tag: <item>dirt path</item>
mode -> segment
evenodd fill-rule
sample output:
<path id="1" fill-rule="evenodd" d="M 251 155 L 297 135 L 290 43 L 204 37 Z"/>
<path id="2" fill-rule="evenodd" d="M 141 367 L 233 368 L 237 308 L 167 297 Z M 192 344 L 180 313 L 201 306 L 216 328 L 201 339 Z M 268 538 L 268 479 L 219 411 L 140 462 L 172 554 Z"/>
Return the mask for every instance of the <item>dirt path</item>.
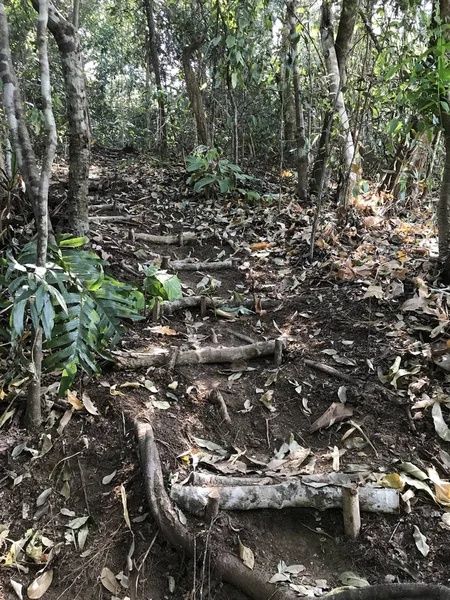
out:
<path id="1" fill-rule="evenodd" d="M 179 170 L 165 171 L 132 164 L 114 181 L 116 165 L 99 173 L 100 181 L 111 181 L 99 204 L 109 203 L 124 216 L 134 215 L 139 222 L 94 222 L 92 232 L 93 249 L 110 263 L 113 274 L 122 280 L 135 280 L 141 264 L 166 254 L 172 259 L 216 260 L 237 259 L 236 267 L 219 271 L 179 272 L 185 294 L 194 293 L 206 276 L 213 285 L 210 295 L 256 299 L 256 311 L 225 318 L 210 309 L 203 318 L 198 307 L 177 312 L 157 323 L 149 318 L 132 327 L 119 346 L 122 352 L 159 347 L 181 350 L 244 345 L 242 334 L 255 342 L 284 336 L 288 342 L 282 365 L 275 368 L 272 357 L 236 363 L 175 366 L 173 370 L 154 367 L 133 372 L 108 368 L 100 377 L 80 382 L 78 393 L 87 393 L 98 410 L 98 415 L 75 413 L 61 436 L 55 430 L 67 404 L 60 400 L 50 411 L 44 434 L 52 436 L 52 449 L 34 460 L 26 450 L 13 460 L 11 450 L 24 440 L 30 448 L 40 448 L 41 441 L 12 426 L 0 443 L 0 523 L 8 529 L 7 540 L 23 539 L 28 529 L 38 530 L 56 546 L 52 585 L 44 598 L 54 599 L 130 597 L 127 562 L 140 566 L 138 598 L 240 598 L 236 591 L 216 585 L 207 570 L 202 576 L 158 534 L 147 507 L 132 428 L 125 415 L 148 416 L 153 422 L 167 484 L 183 481 L 194 469 L 235 476 L 262 476 L 275 458 L 280 462 L 269 469 L 279 481 L 292 474 L 350 473 L 359 481 L 375 481 L 396 470 L 396 461 L 407 461 L 423 469 L 435 464 L 439 448 L 431 419 L 412 420 L 407 397 L 391 388 L 384 393 L 374 371 L 378 366 L 385 373 L 398 352 L 391 344 L 399 307 L 384 305 L 381 316 L 375 297 L 362 302 L 362 283 L 325 277 L 326 259 L 313 270 L 306 263 L 302 225 L 307 228 L 307 214 L 294 204 L 277 217 L 271 207 L 249 210 L 240 203 L 209 202 L 184 195 L 183 175 Z M 420 581 L 448 583 L 446 548 L 442 509 L 425 494 L 417 493 L 408 512 L 394 515 L 363 513 L 361 537 L 351 543 L 345 538 L 341 510 L 294 509 L 220 513 L 210 532 L 210 544 L 237 554 L 240 542 L 253 551 L 257 567 L 271 577 L 286 565 L 303 565 L 291 583 L 317 592 L 338 586 L 341 573 L 352 571 L 372 584 L 387 581 Z M 10 567 L 0 570 L 0 597 L 15 598 L 9 579 L 29 584 L 41 566 L 27 556 L 20 569 Z M 131 231 L 158 234 L 195 231 L 198 239 L 186 246 L 157 246 L 133 239 Z M 313 423 L 334 403 L 344 399 L 351 408 L 353 425 L 345 421 L 311 433 Z M 329 364 L 363 384 L 356 387 L 307 365 L 304 359 Z M 227 425 L 207 397 L 211 389 L 222 391 L 232 422 Z M 99 581 L 105 566 L 123 581 L 112 594 Z M 415 524 L 426 537 L 431 550 L 425 559 L 417 549 L 412 535 Z M 303 461 L 292 462 L 284 444 L 295 441 L 304 452 Z M 205 529 L 202 521 L 180 514 L 199 535 Z M 35 506 L 38 496 L 49 487 L 53 490 L 43 506 Z M 124 519 L 124 494 L 132 528 L 131 534 Z M 226 460 L 213 448 L 209 441 L 228 451 Z M 265 309 L 264 298 L 278 300 L 278 306 Z M 90 516 L 86 524 L 77 528 L 76 517 Z M 51 548 L 44 548 L 40 555 L 44 564 Z M 0 554 L 11 548 L 9 542 L 0 547 Z"/>

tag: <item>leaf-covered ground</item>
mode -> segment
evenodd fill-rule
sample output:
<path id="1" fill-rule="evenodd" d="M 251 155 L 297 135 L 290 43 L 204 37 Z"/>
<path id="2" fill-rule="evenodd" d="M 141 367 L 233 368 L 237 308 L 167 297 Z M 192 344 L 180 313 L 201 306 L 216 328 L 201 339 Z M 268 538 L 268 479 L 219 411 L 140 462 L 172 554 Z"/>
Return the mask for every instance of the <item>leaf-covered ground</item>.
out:
<path id="1" fill-rule="evenodd" d="M 209 310 L 202 319 L 199 308 L 179 311 L 157 323 L 148 318 L 132 326 L 118 347 L 120 352 L 166 348 L 182 350 L 244 345 L 243 335 L 256 342 L 285 336 L 286 348 L 281 367 L 275 367 L 271 357 L 243 362 L 132 370 L 106 369 L 100 377 L 81 381 L 68 397 L 57 401 L 50 377 L 46 397 L 48 417 L 42 437 L 29 437 L 20 427 L 21 405 L 0 431 L 0 596 L 18 598 L 19 583 L 27 587 L 47 564 L 46 576 L 33 585 L 47 589 L 44 598 L 242 598 L 230 588 L 215 585 L 208 571 L 194 574 L 192 564 L 163 540 L 148 512 L 130 415 L 148 416 L 154 425 L 167 486 L 184 481 L 192 470 L 237 476 L 270 476 L 276 481 L 299 475 L 344 474 L 362 484 L 375 484 L 400 490 L 402 510 L 394 515 L 363 513 L 361 534 L 354 543 L 345 538 L 341 510 L 286 509 L 220 513 L 210 532 L 209 543 L 239 555 L 239 543 L 252 551 L 257 568 L 303 595 L 319 595 L 338 585 L 404 581 L 448 582 L 447 551 L 450 463 L 447 394 L 449 363 L 447 289 L 440 287 L 434 255 L 436 243 L 431 213 L 423 208 L 397 218 L 390 216 L 390 199 L 372 190 L 354 202 L 345 221 L 326 205 L 320 220 L 313 263 L 308 256 L 314 209 L 297 203 L 288 177 L 284 180 L 282 199 L 251 204 L 233 197 L 207 199 L 186 189 L 183 164 L 162 168 L 141 158 L 100 154 L 92 170 L 92 249 L 109 262 L 111 272 L 121 280 L 143 282 L 143 264 L 157 264 L 163 254 L 174 260 L 236 260 L 232 269 L 179 272 L 185 296 L 206 293 L 211 297 L 253 299 L 256 311 Z M 156 246 L 136 239 L 133 233 L 164 234 L 195 231 L 197 240 L 187 245 Z M 232 422 L 226 425 L 207 394 L 213 388 L 222 391 Z M 265 193 L 279 194 L 279 182 L 267 173 L 261 185 Z M 205 529 L 203 522 L 180 512 L 180 517 L 200 535 Z M 332 375 L 317 369 L 318 362 L 338 369 Z M 57 207 L 62 185 L 54 185 L 53 205 Z"/>

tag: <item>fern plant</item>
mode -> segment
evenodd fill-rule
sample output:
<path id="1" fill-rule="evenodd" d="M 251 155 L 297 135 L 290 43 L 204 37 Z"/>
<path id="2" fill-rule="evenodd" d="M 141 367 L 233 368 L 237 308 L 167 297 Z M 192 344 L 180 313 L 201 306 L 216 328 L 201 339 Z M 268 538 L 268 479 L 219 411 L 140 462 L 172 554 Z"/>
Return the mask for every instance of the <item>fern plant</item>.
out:
<path id="1" fill-rule="evenodd" d="M 56 244 L 49 244 L 46 270 L 36 267 L 36 246 L 32 243 L 28 243 L 16 259 L 10 253 L 7 257 L 7 268 L 3 281 L 9 295 L 11 340 L 16 347 L 22 343 L 31 325 L 35 328 L 42 327 L 45 338 L 43 347 L 45 354 L 43 366 L 46 370 L 63 370 L 59 391 L 62 396 L 71 385 L 79 369 L 90 375 L 100 372 L 98 360 L 110 358 L 108 348 L 115 345 L 124 331 L 123 321 L 140 319 L 139 311 L 144 307 L 144 295 L 130 285 L 119 282 L 104 272 L 104 263 L 99 256 L 81 248 L 88 242 L 87 238 L 71 238 L 67 236 L 58 236 Z"/>

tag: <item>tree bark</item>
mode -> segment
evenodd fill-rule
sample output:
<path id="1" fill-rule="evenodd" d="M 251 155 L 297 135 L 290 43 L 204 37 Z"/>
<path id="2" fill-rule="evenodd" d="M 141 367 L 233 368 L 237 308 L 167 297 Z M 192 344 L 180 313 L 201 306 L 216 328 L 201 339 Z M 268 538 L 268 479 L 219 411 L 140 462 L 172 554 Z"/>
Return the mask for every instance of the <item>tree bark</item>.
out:
<path id="1" fill-rule="evenodd" d="M 56 126 L 52 109 L 50 76 L 47 46 L 47 28 L 49 9 L 48 0 L 39 0 L 38 5 L 37 43 L 39 55 L 39 64 L 43 113 L 47 137 L 41 169 L 39 174 L 33 149 L 31 145 L 15 73 L 11 60 L 8 25 L 3 0 L 0 0 L 0 73 L 4 87 L 4 104 L 14 148 L 24 180 L 30 184 L 29 192 L 33 203 L 37 232 L 36 275 L 44 280 L 47 260 L 48 230 L 48 192 L 52 165 L 57 143 Z M 27 424 L 30 429 L 37 429 L 41 423 L 41 405 L 40 392 L 42 357 L 42 329 L 38 326 L 33 330 L 30 371 L 32 379 L 28 389 L 28 398 L 26 416 Z"/>
<path id="2" fill-rule="evenodd" d="M 161 68 L 160 64 L 156 28 L 154 14 L 154 0 L 145 0 L 145 7 L 147 20 L 147 24 L 149 36 L 149 61 L 154 74 L 157 92 L 158 112 L 158 128 L 157 135 L 159 148 L 161 157 L 165 157 L 167 153 L 167 131 L 165 105 L 164 90 L 162 85 Z"/>
<path id="3" fill-rule="evenodd" d="M 339 67 L 340 75 L 342 82 L 342 86 L 344 86 L 346 81 L 346 67 L 348 60 L 354 30 L 356 22 L 356 18 L 358 10 L 358 0 L 343 0 L 337 35 L 335 44 L 336 56 Z"/>
<path id="4" fill-rule="evenodd" d="M 288 19 L 286 19 L 286 23 L 284 24 L 282 36 L 280 67 L 280 95 L 282 107 L 282 111 L 284 126 L 284 146 L 288 153 L 288 158 L 287 163 L 291 165 L 291 153 L 295 148 L 295 105 L 292 87 L 292 79 L 290 75 L 290 70 L 286 68 L 290 60 L 290 35 Z"/>
<path id="5" fill-rule="evenodd" d="M 437 209 L 438 232 L 439 242 L 439 256 L 444 262 L 444 271 L 443 275 L 446 283 L 450 283 L 450 115 L 443 113 L 441 118 L 441 122 L 443 129 L 443 136 L 445 147 L 445 160 L 443 173 L 441 182 L 439 202 Z M 442 23 L 448 26 L 450 22 L 450 0 L 439 0 L 440 16 Z M 444 28 L 443 33 L 446 42 L 450 41 L 450 33 L 448 28 Z M 448 101 L 450 101 L 450 94 L 448 94 Z"/>
<path id="6" fill-rule="evenodd" d="M 69 124 L 69 174 L 68 197 L 67 201 L 69 230 L 76 236 L 86 235 L 89 231 L 89 224 L 88 181 L 90 161 L 90 132 L 85 80 L 81 48 L 76 28 L 62 16 L 60 12 L 50 2 L 48 26 L 58 46 L 61 56 L 67 103 L 67 112 Z M 36 10 L 39 4 L 38 0 L 32 0 L 33 5 Z"/>
<path id="7" fill-rule="evenodd" d="M 355 153 L 355 149 L 342 89 L 344 81 L 340 75 L 345 72 L 347 58 L 356 17 L 351 18 L 351 10 L 356 11 L 356 2 L 349 0 L 345 1 L 340 19 L 344 19 L 344 23 L 339 25 L 341 32 L 339 54 L 334 42 L 334 35 L 330 15 L 330 5 L 328 0 L 324 0 L 322 5 L 321 36 L 322 46 L 328 78 L 330 98 L 335 110 L 325 118 L 317 155 L 313 169 L 313 189 L 318 190 L 329 154 L 325 152 L 325 137 L 330 125 L 327 119 L 332 119 L 335 111 L 339 115 L 344 143 L 343 151 L 344 183 L 346 190 L 346 197 L 351 190 L 356 180 L 355 174 L 351 171 Z M 338 55 L 343 63 L 338 63 Z"/>
<path id="8" fill-rule="evenodd" d="M 202 145 L 209 146 L 209 141 L 208 128 L 204 110 L 202 94 L 194 71 L 191 64 L 192 57 L 195 51 L 199 49 L 202 44 L 203 40 L 197 40 L 190 45 L 184 48 L 182 52 L 182 62 L 187 92 L 194 118 L 196 123 L 198 142 Z"/>
<path id="9" fill-rule="evenodd" d="M 295 107 L 296 139 L 297 155 L 297 170 L 298 174 L 297 193 L 300 200 L 305 200 L 307 196 L 308 155 L 308 145 L 305 133 L 305 127 L 301 94 L 300 73 L 298 59 L 298 41 L 296 38 L 296 16 L 297 0 L 290 0 L 287 4 L 287 8 L 290 36 L 290 45 Z"/>

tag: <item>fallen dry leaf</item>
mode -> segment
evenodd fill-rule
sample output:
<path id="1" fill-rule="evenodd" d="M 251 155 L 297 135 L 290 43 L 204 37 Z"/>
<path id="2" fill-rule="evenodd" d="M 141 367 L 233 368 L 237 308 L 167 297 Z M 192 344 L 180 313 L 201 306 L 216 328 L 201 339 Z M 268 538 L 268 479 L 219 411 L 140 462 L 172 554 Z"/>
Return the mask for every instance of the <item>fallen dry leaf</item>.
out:
<path id="1" fill-rule="evenodd" d="M 310 433 L 313 433 L 321 429 L 327 428 L 335 423 L 343 420 L 353 415 L 353 408 L 345 404 L 339 403 L 332 403 L 330 407 L 313 423 L 310 429 Z"/>

